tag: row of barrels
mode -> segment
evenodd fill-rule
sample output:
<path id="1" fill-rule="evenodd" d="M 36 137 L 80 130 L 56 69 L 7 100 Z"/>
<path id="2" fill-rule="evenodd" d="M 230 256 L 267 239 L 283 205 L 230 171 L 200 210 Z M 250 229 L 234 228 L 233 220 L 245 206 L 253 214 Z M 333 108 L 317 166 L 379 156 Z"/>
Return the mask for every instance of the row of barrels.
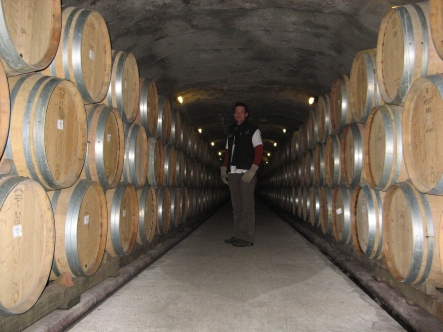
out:
<path id="1" fill-rule="evenodd" d="M 443 232 L 439 232 L 443 227 L 441 216 L 443 212 L 443 197 L 420 193 L 409 181 L 391 186 L 387 192 L 375 190 L 366 185 L 357 186 L 351 190 L 343 186 L 338 186 L 332 189 L 326 186 L 316 187 L 296 187 L 280 189 L 262 188 L 257 190 L 263 198 L 270 203 L 302 219 L 312 227 L 321 229 L 322 233 L 337 243 L 352 246 L 359 256 L 375 260 L 382 260 L 388 267 L 392 275 L 397 281 L 410 284 L 422 284 L 427 280 L 433 280 L 437 288 L 443 288 Z"/>
<path id="2" fill-rule="evenodd" d="M 154 237 L 167 233 L 185 222 L 186 218 L 206 213 L 226 199 L 226 191 L 208 188 L 190 189 L 183 187 L 164 187 L 155 188 L 149 185 L 137 190 L 132 184 L 120 182 L 115 188 L 104 191 L 97 182 L 86 180 L 79 180 L 73 186 L 59 190 L 46 192 L 41 185 L 31 179 L 12 175 L 5 175 L 0 177 L 0 214 L 2 222 L 0 226 L 2 259 L 0 265 L 2 272 L 0 299 L 0 315 L 5 316 L 23 313 L 33 306 L 43 291 L 49 278 L 53 279 L 62 274 L 68 274 L 72 277 L 87 277 L 93 275 L 101 265 L 105 251 L 110 255 L 116 257 L 130 254 L 136 244 L 143 245 L 150 243 Z"/>
<path id="3" fill-rule="evenodd" d="M 300 185 L 327 185 L 331 188 L 342 183 L 348 187 L 366 183 L 374 189 L 386 191 L 393 184 L 409 180 L 423 193 L 443 195 L 443 174 L 442 161 L 443 149 L 440 136 L 443 129 L 443 88 L 443 75 L 438 74 L 421 78 L 415 81 L 408 93 L 405 106 L 387 104 L 376 106 L 371 110 L 365 123 L 350 123 L 345 125 L 341 134 L 333 134 L 328 136 L 325 143 L 317 142 L 314 149 L 308 149 L 294 160 L 281 165 L 286 170 L 278 177 L 271 178 L 272 182 Z"/>
<path id="4" fill-rule="evenodd" d="M 393 277 L 402 283 L 421 284 L 428 281 L 443 289 L 443 222 L 441 218 L 443 211 L 443 179 L 441 134 L 443 130 L 443 63 L 441 50 L 441 20 L 443 16 L 441 1 L 431 1 L 392 8 L 384 17 L 380 27 L 377 48 L 358 52 L 352 64 L 350 75 L 340 75 L 333 83 L 330 93 L 320 96 L 315 107 L 310 109 L 305 122 L 273 159 L 263 173 L 258 192 L 269 203 L 303 220 L 311 227 L 320 231 L 331 241 L 344 245 L 352 246 L 358 255 L 374 260 L 380 260 L 387 265 Z"/>
<path id="5" fill-rule="evenodd" d="M 345 74 L 335 80 L 330 94 L 320 96 L 317 108 L 310 111 L 308 119 L 293 136 L 281 153 L 282 158 L 276 158 L 271 167 L 279 167 L 285 163 L 294 162 L 301 171 L 296 172 L 295 178 L 304 172 L 309 186 L 312 159 L 318 160 L 319 176 L 325 175 L 324 182 L 331 187 L 343 183 L 349 187 L 362 183 L 368 183 L 374 189 L 387 190 L 390 185 L 410 179 L 414 186 L 424 193 L 439 195 L 443 194 L 443 175 L 442 160 L 443 150 L 440 137 L 442 131 L 443 75 L 438 73 L 443 71 L 443 60 L 438 57 L 431 59 L 438 70 L 424 72 L 402 88 L 405 92 L 401 101 L 389 100 L 381 92 L 379 75 L 368 78 L 386 62 L 398 61 L 396 52 L 388 53 L 390 43 L 386 41 L 373 50 L 360 52 L 355 58 L 352 66 L 350 80 Z M 384 18 L 393 24 L 382 23 L 379 36 L 387 37 L 393 25 L 399 29 L 401 25 L 397 20 L 405 19 L 398 14 L 407 11 L 412 15 L 412 11 L 429 24 L 429 3 L 393 8 Z M 321 185 L 323 181 L 314 175 L 314 184 Z M 324 156 L 324 173 L 323 168 L 322 156 Z M 429 48 L 433 42 L 429 39 Z M 435 74 L 423 76 L 430 73 Z"/>
<path id="6" fill-rule="evenodd" d="M 67 273 L 73 278 L 92 276 L 101 265 L 105 252 L 114 257 L 129 255 L 137 244 L 141 246 L 151 243 L 154 237 L 163 235 L 186 222 L 187 218 L 205 214 L 224 201 L 229 193 L 221 188 L 216 156 L 211 155 L 209 144 L 202 141 L 194 128 L 181 121 L 179 109 L 172 109 L 169 98 L 158 93 L 155 81 L 140 78 L 136 59 L 133 54 L 112 49 L 106 24 L 99 12 L 71 7 L 62 8 L 59 0 L 44 0 L 36 2 L 3 0 L 0 16 L 1 28 L 12 26 L 0 34 L 0 152 L 1 156 L 0 171 L 7 174 L 0 175 L 0 254 L 0 269 L 2 273 L 0 297 L 0 316 L 24 313 L 36 303 L 48 280 Z"/>
<path id="7" fill-rule="evenodd" d="M 185 154 L 183 149 L 178 149 L 157 136 L 148 137 L 143 126 L 136 124 L 124 124 L 121 115 L 116 108 L 102 104 L 89 104 L 85 106 L 78 97 L 78 89 L 69 81 L 38 74 L 9 77 L 5 89 L 1 92 L 7 100 L 11 99 L 11 116 L 10 127 L 2 160 L 8 159 L 14 162 L 13 172 L 19 175 L 32 178 L 50 191 L 69 187 L 80 177 L 99 182 L 104 189 L 113 188 L 122 180 L 132 183 L 136 188 L 142 188 L 147 181 L 154 186 L 168 185 L 179 186 L 205 186 L 216 174 L 215 170 L 210 170 L 202 160 Z"/>
<path id="8" fill-rule="evenodd" d="M 367 118 L 372 107 L 386 103 L 404 106 L 407 94 L 415 80 L 421 77 L 441 73 L 443 68 L 443 61 L 437 54 L 441 54 L 438 50 L 441 46 L 441 38 L 439 26 L 443 16 L 441 2 L 437 0 L 392 8 L 384 17 L 380 27 L 377 48 L 363 51 L 357 53 L 352 64 L 350 76 L 341 74 L 332 84 L 331 95 L 319 96 L 317 109 L 310 112 L 308 123 L 301 127 L 300 137 L 293 137 L 292 144 L 287 145 L 287 152 L 282 156 L 292 158 L 310 148 L 318 141 L 324 143 L 327 136 L 332 133 L 339 134 L 346 123 L 352 121 L 364 123 Z"/>

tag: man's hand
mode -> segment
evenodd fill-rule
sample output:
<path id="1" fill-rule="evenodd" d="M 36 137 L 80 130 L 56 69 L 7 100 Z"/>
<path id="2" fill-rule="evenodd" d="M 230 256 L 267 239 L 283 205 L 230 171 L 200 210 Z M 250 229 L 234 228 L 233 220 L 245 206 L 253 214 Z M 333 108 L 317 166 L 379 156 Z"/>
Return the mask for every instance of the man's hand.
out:
<path id="1" fill-rule="evenodd" d="M 242 176 L 241 180 L 246 183 L 250 183 L 252 179 L 256 173 L 259 167 L 257 165 L 253 164 L 252 164 L 251 168 Z"/>
<path id="2" fill-rule="evenodd" d="M 228 180 L 227 167 L 223 166 L 221 168 L 221 178 L 224 184 L 228 185 Z"/>

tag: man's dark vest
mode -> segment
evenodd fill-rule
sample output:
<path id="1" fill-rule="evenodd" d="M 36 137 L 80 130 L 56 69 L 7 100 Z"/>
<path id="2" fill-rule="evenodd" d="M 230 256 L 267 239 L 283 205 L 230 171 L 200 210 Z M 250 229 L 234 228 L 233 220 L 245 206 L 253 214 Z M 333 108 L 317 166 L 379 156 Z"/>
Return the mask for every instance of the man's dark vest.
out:
<path id="1" fill-rule="evenodd" d="M 235 165 L 239 169 L 244 169 L 248 170 L 252 165 L 255 155 L 255 150 L 252 142 L 252 138 L 254 134 L 257 129 L 257 127 L 250 125 L 246 118 L 246 120 L 238 126 L 235 122 L 230 128 L 228 134 L 228 151 L 229 155 L 228 164 L 228 172 L 231 165 Z M 234 155 L 232 157 L 232 148 L 235 143 L 234 151 Z"/>

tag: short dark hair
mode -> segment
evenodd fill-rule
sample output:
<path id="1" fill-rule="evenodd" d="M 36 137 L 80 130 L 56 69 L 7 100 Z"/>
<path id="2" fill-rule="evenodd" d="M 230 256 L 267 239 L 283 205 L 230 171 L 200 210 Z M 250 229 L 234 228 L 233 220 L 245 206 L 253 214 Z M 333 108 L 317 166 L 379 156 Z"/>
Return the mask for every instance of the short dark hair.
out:
<path id="1" fill-rule="evenodd" d="M 245 111 L 245 113 L 249 113 L 249 110 L 246 104 L 242 102 L 237 102 L 234 107 L 234 112 L 235 110 L 235 109 L 237 106 L 241 106 L 244 107 Z"/>

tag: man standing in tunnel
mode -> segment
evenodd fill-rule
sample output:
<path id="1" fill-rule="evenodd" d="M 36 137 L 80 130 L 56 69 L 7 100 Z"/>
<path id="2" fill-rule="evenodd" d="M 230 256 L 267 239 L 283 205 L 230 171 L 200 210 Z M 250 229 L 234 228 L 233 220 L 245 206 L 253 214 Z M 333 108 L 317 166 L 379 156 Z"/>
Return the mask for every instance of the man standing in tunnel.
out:
<path id="1" fill-rule="evenodd" d="M 256 173 L 259 167 L 263 154 L 263 145 L 260 130 L 256 127 L 250 124 L 248 120 L 249 111 L 246 104 L 238 102 L 234 107 L 234 114 L 235 122 L 229 129 L 226 147 L 227 151 L 224 162 L 221 168 L 221 176 L 224 183 L 229 185 L 233 210 L 234 225 L 233 236 L 224 242 L 239 247 L 253 246 L 255 234 L 255 209 L 254 192 L 257 179 Z"/>

